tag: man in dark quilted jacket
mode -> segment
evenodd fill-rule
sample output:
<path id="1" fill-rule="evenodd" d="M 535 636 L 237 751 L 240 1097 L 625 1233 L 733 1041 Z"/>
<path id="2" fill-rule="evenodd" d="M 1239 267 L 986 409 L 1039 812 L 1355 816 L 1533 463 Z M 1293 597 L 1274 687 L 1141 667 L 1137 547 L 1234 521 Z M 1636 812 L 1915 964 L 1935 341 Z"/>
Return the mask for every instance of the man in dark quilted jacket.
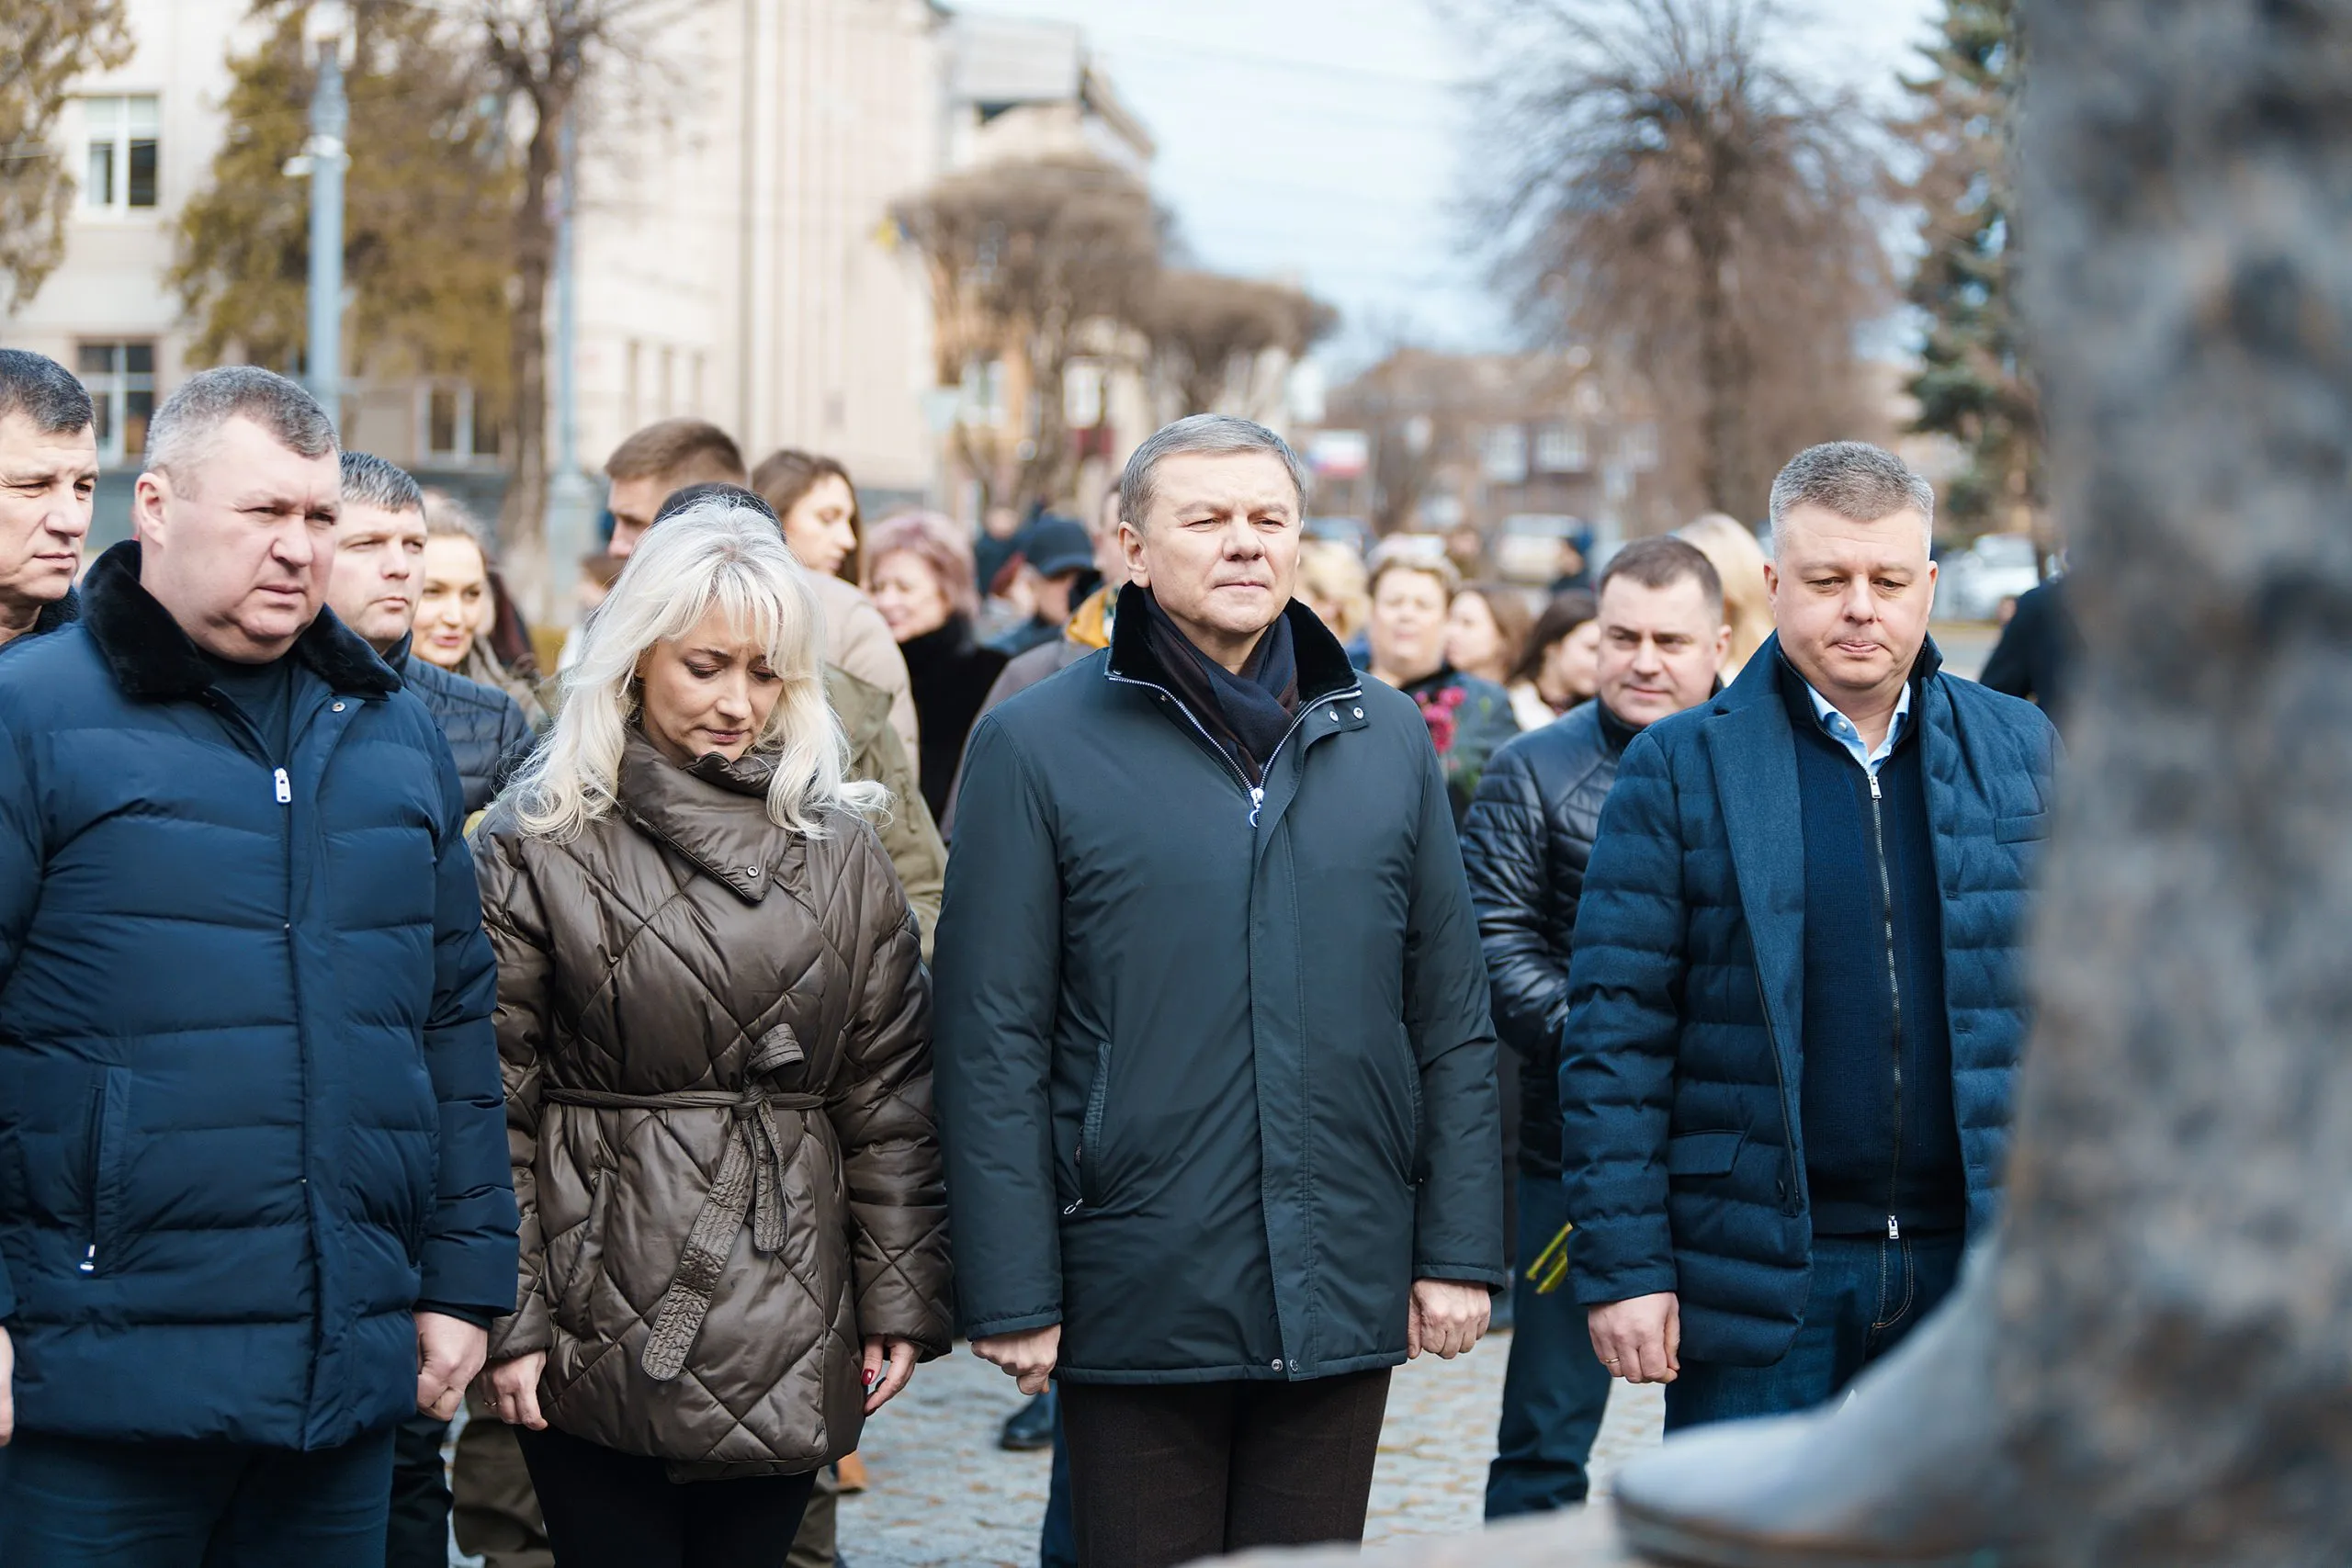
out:
<path id="1" fill-rule="evenodd" d="M 411 649 L 413 625 L 423 584 L 422 559 L 427 532 L 423 491 L 412 475 L 372 454 L 346 451 L 341 454 L 342 502 L 327 601 L 338 618 L 386 660 L 433 716 L 458 767 L 469 817 L 486 808 L 505 775 L 526 756 L 535 737 L 521 707 L 503 691 L 466 679 L 416 656 Z"/>
<path id="2" fill-rule="evenodd" d="M 418 1409 L 447 1417 L 484 1359 L 487 1323 L 512 1308 L 516 1222 L 491 1015 L 496 982 L 465 843 L 458 779 L 428 713 L 365 643 L 322 611 L 341 494 L 334 427 L 306 391 L 269 371 L 232 367 L 194 376 L 156 412 L 132 507 L 140 538 L 107 552 L 85 581 L 82 617 L 0 660 L 0 1561 L 14 1568 L 382 1564 L 393 1425 Z"/>
<path id="3" fill-rule="evenodd" d="M 2015 1070 L 2028 1029 L 2023 930 L 2059 752 L 2054 730 L 2031 705 L 1944 673 L 1928 631 L 1937 570 L 1928 557 L 1934 491 L 1891 454 L 1854 442 L 1801 452 L 1774 483 L 1769 587 L 1778 631 L 1723 694 L 1650 726 L 1626 747 L 1587 868 L 1575 936 L 1560 1082 L 1571 1280 L 1602 1364 L 1630 1381 L 1666 1383 L 1668 1428 L 1803 1409 L 1826 1402 L 1931 1313 L 1952 1287 L 1966 1242 L 1990 1234 L 1997 1212 Z"/>

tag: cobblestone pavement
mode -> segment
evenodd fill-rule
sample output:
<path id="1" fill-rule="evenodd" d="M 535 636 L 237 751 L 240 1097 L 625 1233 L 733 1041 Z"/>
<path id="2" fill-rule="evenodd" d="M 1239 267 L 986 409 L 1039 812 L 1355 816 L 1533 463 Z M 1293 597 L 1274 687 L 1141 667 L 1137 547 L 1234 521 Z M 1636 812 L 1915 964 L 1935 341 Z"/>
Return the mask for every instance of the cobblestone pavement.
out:
<path id="1" fill-rule="evenodd" d="M 868 1428 L 865 1450 L 873 1489 L 841 1501 L 840 1544 L 845 1568 L 1034 1568 L 1048 1477 L 1048 1455 L 1005 1453 L 995 1447 L 998 1427 L 1018 1400 L 1010 1379 L 959 1348 L 955 1356 L 921 1368 L 909 1392 Z M 1371 1506 L 1368 1542 L 1475 1532 L 1479 1528 L 1485 1472 L 1491 1454 L 1508 1346 L 1498 1336 L 1469 1356 L 1448 1363 L 1427 1358 L 1398 1369 L 1392 1390 Z M 1628 1455 L 1658 1440 L 1664 1404 L 1660 1389 L 1617 1386 L 1593 1459 L 1596 1489 L 1605 1490 L 1610 1473 Z"/>

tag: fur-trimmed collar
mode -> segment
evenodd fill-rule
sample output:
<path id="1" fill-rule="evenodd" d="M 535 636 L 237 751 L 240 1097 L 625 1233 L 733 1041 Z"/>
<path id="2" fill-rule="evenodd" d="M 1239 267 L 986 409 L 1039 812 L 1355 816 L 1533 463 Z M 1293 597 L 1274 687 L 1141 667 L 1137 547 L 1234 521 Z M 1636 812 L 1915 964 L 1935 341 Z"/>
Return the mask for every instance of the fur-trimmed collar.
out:
<path id="1" fill-rule="evenodd" d="M 81 614 L 89 636 L 124 694 L 137 700 L 165 700 L 198 697 L 213 684 L 213 670 L 198 646 L 140 582 L 140 543 L 131 539 L 109 548 L 90 570 L 81 593 Z M 323 606 L 315 620 L 297 637 L 291 651 L 334 691 L 369 696 L 387 695 L 401 689 L 401 677 Z"/>

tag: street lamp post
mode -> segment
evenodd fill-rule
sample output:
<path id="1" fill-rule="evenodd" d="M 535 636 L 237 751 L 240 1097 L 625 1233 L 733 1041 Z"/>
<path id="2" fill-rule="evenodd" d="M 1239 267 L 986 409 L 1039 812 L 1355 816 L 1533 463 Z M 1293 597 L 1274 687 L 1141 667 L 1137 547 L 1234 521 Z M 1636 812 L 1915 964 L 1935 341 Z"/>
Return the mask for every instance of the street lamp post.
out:
<path id="1" fill-rule="evenodd" d="M 577 286 L 575 256 L 577 187 L 576 121 L 567 114 L 560 139 L 561 159 L 554 280 L 557 310 L 556 343 L 552 367 L 557 419 L 557 449 L 549 480 L 543 537 L 548 559 L 542 616 L 549 625 L 571 620 L 573 607 L 565 589 L 571 570 L 586 554 L 592 542 L 597 498 L 592 482 L 579 466 L 577 444 Z"/>
<path id="2" fill-rule="evenodd" d="M 305 149 L 305 166 L 311 179 L 308 293 L 307 380 L 312 394 L 332 418 L 339 418 L 341 351 L 340 332 L 343 304 L 344 175 L 347 162 L 348 107 L 343 79 L 344 60 L 351 43 L 350 15 L 343 0 L 314 0 L 304 19 L 303 39 L 317 72 L 310 109 L 310 137 Z"/>

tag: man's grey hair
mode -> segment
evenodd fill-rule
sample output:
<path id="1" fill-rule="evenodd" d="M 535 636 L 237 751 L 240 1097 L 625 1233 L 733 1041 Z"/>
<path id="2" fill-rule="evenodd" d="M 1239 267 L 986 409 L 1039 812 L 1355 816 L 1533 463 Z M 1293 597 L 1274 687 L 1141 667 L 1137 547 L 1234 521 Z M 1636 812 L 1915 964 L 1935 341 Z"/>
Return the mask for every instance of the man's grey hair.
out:
<path id="1" fill-rule="evenodd" d="M 145 469 L 172 476 L 184 489 L 190 481 L 187 471 L 200 457 L 221 426 L 232 418 L 246 417 L 299 456 L 312 459 L 337 451 L 338 440 L 334 421 L 306 389 L 287 377 L 253 366 L 230 366 L 200 371 L 181 385 L 156 412 L 149 426 Z"/>
<path id="2" fill-rule="evenodd" d="M 1130 457 L 1119 480 L 1120 516 L 1129 525 L 1141 532 L 1156 494 L 1157 468 L 1163 460 L 1176 456 L 1267 453 L 1281 458 L 1294 485 L 1303 517 L 1308 485 L 1305 466 L 1286 441 L 1276 433 L 1254 422 L 1229 415 L 1198 414 L 1168 424 L 1143 442 Z"/>
<path id="3" fill-rule="evenodd" d="M 95 424 L 94 404 L 83 383 L 62 365 L 41 355 L 20 349 L 0 349 L 0 420 L 21 412 L 44 434 L 73 434 Z"/>
<path id="4" fill-rule="evenodd" d="M 1918 513 L 1928 546 L 1932 550 L 1935 494 L 1931 482 L 1910 469 L 1896 455 L 1865 442 L 1845 441 L 1815 445 L 1794 457 L 1777 476 L 1770 496 L 1770 553 L 1776 559 L 1785 516 L 1800 505 L 1817 505 L 1852 522 L 1873 522 L 1907 508 Z"/>
<path id="5" fill-rule="evenodd" d="M 424 491 L 416 480 L 404 469 L 374 454 L 344 450 L 340 456 L 341 497 L 345 505 L 363 505 L 391 513 L 415 512 L 422 515 L 424 509 Z"/>

